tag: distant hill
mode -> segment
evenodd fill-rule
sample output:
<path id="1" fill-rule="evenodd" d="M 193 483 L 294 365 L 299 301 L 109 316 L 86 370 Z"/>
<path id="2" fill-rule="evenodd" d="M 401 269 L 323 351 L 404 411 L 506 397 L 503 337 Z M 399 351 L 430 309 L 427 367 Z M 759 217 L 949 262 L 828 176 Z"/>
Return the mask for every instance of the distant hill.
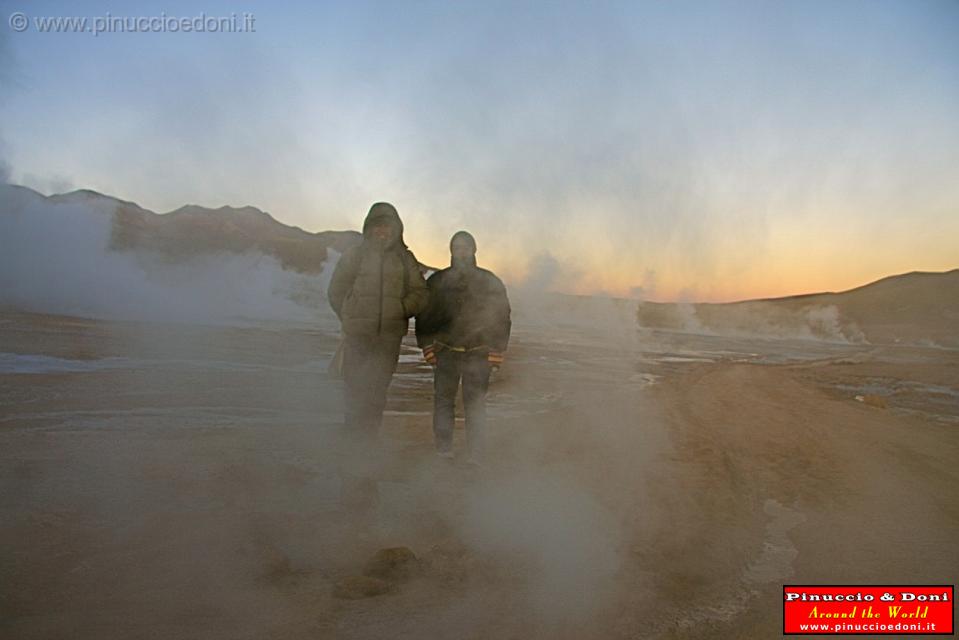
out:
<path id="1" fill-rule="evenodd" d="M 250 206 L 238 208 L 226 206 L 214 209 L 189 204 L 167 213 L 158 214 L 131 202 L 122 200 L 90 190 L 78 190 L 69 193 L 50 196 L 48 200 L 55 203 L 85 203 L 111 211 L 112 221 L 110 248 L 121 251 L 150 251 L 175 261 L 199 255 L 219 253 L 242 253 L 257 251 L 277 259 L 284 269 L 306 274 L 320 274 L 330 249 L 341 253 L 347 248 L 360 242 L 362 237 L 358 231 L 325 231 L 313 233 L 281 223 L 265 212 Z"/>
<path id="2" fill-rule="evenodd" d="M 269 214 L 252 207 L 210 209 L 191 205 L 160 215 L 133 203 L 86 189 L 48 197 L 25 187 L 0 183 L 0 308 L 98 318 L 223 323 L 262 321 L 325 322 L 333 317 L 325 298 L 335 256 L 363 240 L 358 231 L 330 231 L 312 233 L 277 222 Z"/>
<path id="3" fill-rule="evenodd" d="M 255 207 L 209 209 L 191 204 L 161 215 L 136 204 L 86 189 L 48 197 L 23 186 L 0 185 L 0 306 L 57 313 L 151 315 L 191 300 L 196 308 L 226 309 L 234 315 L 268 308 L 273 314 L 276 300 L 290 300 L 313 309 L 325 307 L 323 272 L 331 251 L 341 253 L 363 239 L 358 231 L 325 231 L 313 233 L 282 223 Z M 516 318 L 606 327 L 611 323 L 631 327 L 636 319 L 642 327 L 691 332 L 781 338 L 805 338 L 881 344 L 923 344 L 959 348 L 959 273 L 959 269 L 941 273 L 914 272 L 885 278 L 853 290 L 720 304 L 638 303 L 594 297 L 520 294 L 516 297 Z M 260 256 L 269 256 L 272 267 L 260 264 Z M 217 260 L 192 260 L 217 255 Z M 182 293 L 192 285 L 192 297 Z"/>
<path id="4" fill-rule="evenodd" d="M 640 303 L 637 314 L 640 325 L 646 327 L 723 334 L 756 334 L 774 337 L 801 337 L 881 344 L 901 343 L 935 345 L 959 349 L 959 268 L 946 272 L 914 272 L 887 277 L 866 285 L 842 292 L 829 292 L 720 304 Z"/>

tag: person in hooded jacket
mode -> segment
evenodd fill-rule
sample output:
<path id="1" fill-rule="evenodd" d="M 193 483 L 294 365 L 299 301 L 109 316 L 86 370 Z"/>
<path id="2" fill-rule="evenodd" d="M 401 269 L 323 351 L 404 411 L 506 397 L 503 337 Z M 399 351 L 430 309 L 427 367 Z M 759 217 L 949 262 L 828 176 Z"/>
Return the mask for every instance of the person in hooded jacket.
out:
<path id="1" fill-rule="evenodd" d="M 344 337 L 343 372 L 345 387 L 345 423 L 352 435 L 364 438 L 375 437 L 381 424 L 388 388 L 398 363 L 401 340 L 408 330 L 408 319 L 424 311 L 428 302 L 428 291 L 418 262 L 403 240 L 403 226 L 396 209 L 389 203 L 379 202 L 372 205 L 364 222 L 362 243 L 345 250 L 335 269 L 328 290 L 328 301 L 341 322 Z"/>
<path id="2" fill-rule="evenodd" d="M 428 278 L 429 306 L 416 319 L 416 338 L 427 362 L 434 366 L 434 405 L 433 428 L 437 451 L 441 457 L 451 458 L 456 393 L 462 379 L 468 451 L 471 462 L 479 462 L 483 454 L 486 417 L 486 400 L 491 370 L 500 367 L 508 343 L 511 329 L 510 306 L 505 286 L 492 272 L 478 267 L 475 256 L 477 248 L 474 237 L 466 231 L 459 231 L 450 239 L 451 267 L 436 272 Z"/>

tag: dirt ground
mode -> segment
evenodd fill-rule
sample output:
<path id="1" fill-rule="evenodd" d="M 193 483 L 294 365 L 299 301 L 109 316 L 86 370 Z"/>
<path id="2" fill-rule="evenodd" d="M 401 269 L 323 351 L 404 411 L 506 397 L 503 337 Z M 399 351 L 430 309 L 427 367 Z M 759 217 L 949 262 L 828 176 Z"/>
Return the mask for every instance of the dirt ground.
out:
<path id="1" fill-rule="evenodd" d="M 430 373 L 409 343 L 402 354 L 378 450 L 358 452 L 341 430 L 341 386 L 325 373 L 337 339 L 334 328 L 262 326 L 239 328 L 111 322 L 4 312 L 0 321 L 0 638 L 165 638 L 767 638 L 782 635 L 781 584 L 955 584 L 959 562 L 959 352 L 941 349 L 722 338 L 581 326 L 517 326 L 506 366 L 495 376 L 490 395 L 489 453 L 481 469 L 465 464 L 462 422 L 458 423 L 455 461 L 437 459 L 432 450 Z M 416 574 L 379 596 L 348 601 L 332 597 L 336 582 L 359 574 L 375 550 L 406 545 L 420 558 Z M 375 481 L 376 502 L 359 507 L 342 502 L 344 479 L 358 474 Z"/>

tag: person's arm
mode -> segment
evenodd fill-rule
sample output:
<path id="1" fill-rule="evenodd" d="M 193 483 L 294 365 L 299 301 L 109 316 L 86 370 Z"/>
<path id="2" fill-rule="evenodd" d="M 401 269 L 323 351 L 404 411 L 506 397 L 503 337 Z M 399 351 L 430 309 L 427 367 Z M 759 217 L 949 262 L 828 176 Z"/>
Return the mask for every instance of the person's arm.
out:
<path id="1" fill-rule="evenodd" d="M 351 247 L 342 254 L 334 270 L 328 289 L 328 300 L 337 317 L 340 317 L 343 302 L 352 288 L 358 273 L 359 261 L 359 247 Z"/>
<path id="2" fill-rule="evenodd" d="M 426 310 L 429 302 L 429 294 L 426 283 L 420 270 L 419 264 L 412 252 L 407 249 L 403 267 L 407 270 L 406 285 L 402 301 L 406 317 L 414 317 Z"/>
<path id="3" fill-rule="evenodd" d="M 501 365 L 504 359 L 503 354 L 507 348 L 511 330 L 511 310 L 506 289 L 502 282 L 496 276 L 491 273 L 487 300 L 490 310 L 491 325 L 489 329 L 488 339 L 490 348 L 489 361 L 492 366 L 497 367 Z"/>
<path id="4" fill-rule="evenodd" d="M 434 273 L 426 282 L 428 294 L 428 301 L 425 309 L 415 317 L 415 332 L 418 345 L 422 350 L 432 346 L 435 340 L 437 317 L 437 306 L 439 302 L 436 290 L 436 287 L 439 281 L 438 273 Z"/>

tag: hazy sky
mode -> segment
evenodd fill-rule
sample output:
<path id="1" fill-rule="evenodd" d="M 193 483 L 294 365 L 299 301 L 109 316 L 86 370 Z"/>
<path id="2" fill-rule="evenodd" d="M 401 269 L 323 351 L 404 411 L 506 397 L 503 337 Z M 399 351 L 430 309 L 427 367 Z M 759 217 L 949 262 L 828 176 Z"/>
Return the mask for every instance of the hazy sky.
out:
<path id="1" fill-rule="evenodd" d="M 83 187 L 129 199 L 160 213 L 190 202 L 210 206 L 252 204 L 308 231 L 358 227 L 373 200 L 396 203 L 407 228 L 407 242 L 424 263 L 446 264 L 448 236 L 461 227 L 472 231 L 480 244 L 479 260 L 516 285 L 524 280 L 561 291 L 640 296 L 657 300 L 724 300 L 849 288 L 895 272 L 959 268 L 959 0 L 884 2 L 506 2 L 278 3 L 201 2 L 179 3 L 21 2 L 2 2 L 0 145 L 12 180 L 48 193 Z M 255 33 L 37 33 L 35 16 L 117 16 L 255 16 Z M 16 10 L 32 21 L 26 32 L 14 32 L 7 22 Z"/>

